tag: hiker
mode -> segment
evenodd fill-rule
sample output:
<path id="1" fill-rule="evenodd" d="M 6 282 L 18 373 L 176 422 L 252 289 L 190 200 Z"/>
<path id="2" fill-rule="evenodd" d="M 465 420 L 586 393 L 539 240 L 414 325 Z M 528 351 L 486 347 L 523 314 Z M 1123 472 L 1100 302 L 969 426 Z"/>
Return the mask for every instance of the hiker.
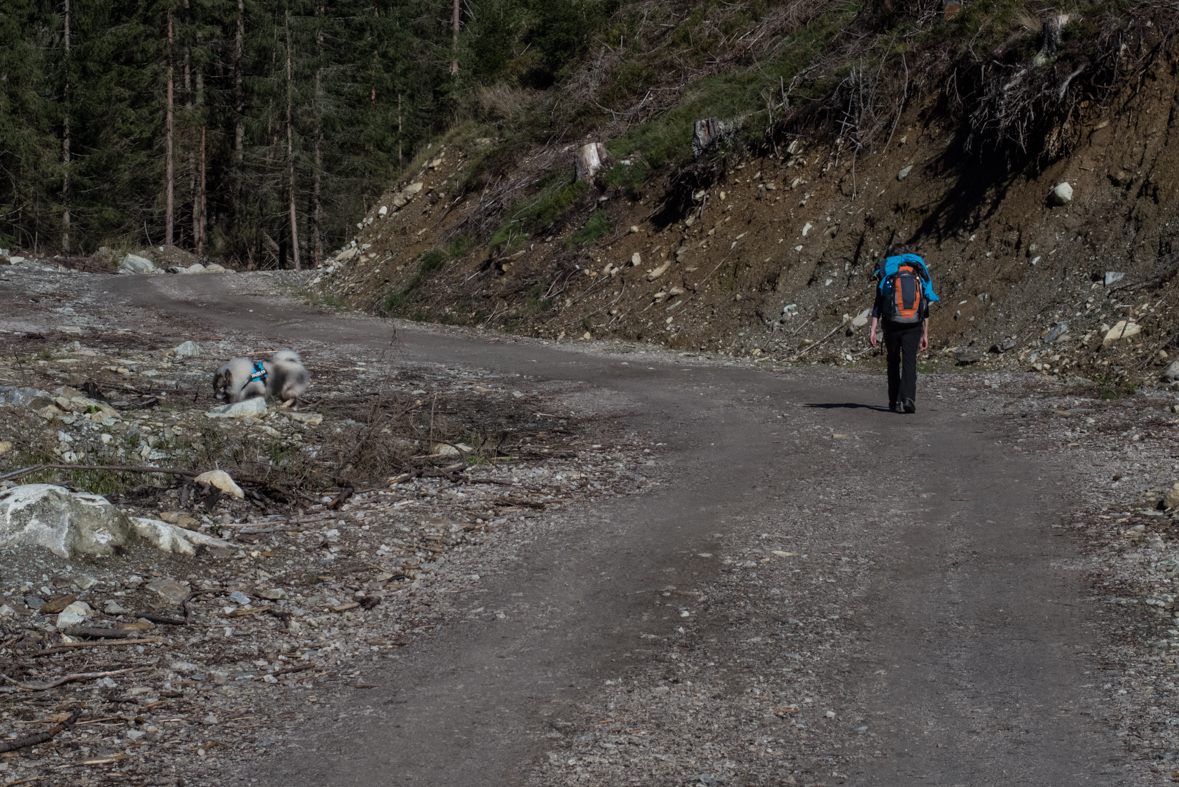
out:
<path id="1" fill-rule="evenodd" d="M 882 325 L 887 356 L 889 410 L 900 413 L 916 413 L 917 354 L 929 347 L 928 330 L 929 304 L 940 299 L 934 294 L 926 263 L 903 244 L 895 244 L 890 248 L 886 257 L 878 266 L 876 271 L 879 281 L 871 319 L 869 342 L 872 347 L 877 346 L 877 328 Z"/>

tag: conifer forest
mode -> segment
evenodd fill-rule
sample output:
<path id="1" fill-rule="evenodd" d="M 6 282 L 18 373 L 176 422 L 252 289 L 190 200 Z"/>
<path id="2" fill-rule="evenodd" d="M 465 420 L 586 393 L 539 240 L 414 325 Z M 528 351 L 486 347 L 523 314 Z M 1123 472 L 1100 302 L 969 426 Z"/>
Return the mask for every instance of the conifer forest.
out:
<path id="1" fill-rule="evenodd" d="M 554 3 L 537 0 L 353 0 L 5 0 L 0 6 L 0 244 L 65 254 L 91 254 L 101 245 L 173 245 L 201 254 L 227 257 L 249 267 L 304 267 L 319 263 L 425 140 L 464 118 L 478 85 L 505 75 L 548 87 L 584 48 L 594 24 L 609 12 L 604 3 Z"/>

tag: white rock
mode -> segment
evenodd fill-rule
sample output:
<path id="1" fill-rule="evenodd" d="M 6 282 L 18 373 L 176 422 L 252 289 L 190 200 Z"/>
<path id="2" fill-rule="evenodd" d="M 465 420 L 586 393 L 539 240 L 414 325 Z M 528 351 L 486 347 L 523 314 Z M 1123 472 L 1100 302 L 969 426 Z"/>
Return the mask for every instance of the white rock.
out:
<path id="1" fill-rule="evenodd" d="M 1164 498 L 1164 507 L 1168 509 L 1179 507 L 1179 482 L 1176 482 L 1166 494 Z"/>
<path id="2" fill-rule="evenodd" d="M 380 206 L 378 213 L 379 216 L 384 217 L 388 214 L 388 206 Z"/>
<path id="3" fill-rule="evenodd" d="M 79 602 L 75 601 L 67 606 L 56 618 L 55 626 L 60 630 L 84 623 L 86 619 L 92 611 L 90 607 L 84 602 Z"/>
<path id="4" fill-rule="evenodd" d="M 198 273 L 202 273 L 206 272 L 205 266 L 199 263 L 195 263 L 187 267 L 188 273 L 193 274 Z"/>
<path id="5" fill-rule="evenodd" d="M 132 518 L 131 522 L 137 534 L 146 539 L 162 551 L 179 554 L 194 555 L 198 546 L 205 546 L 229 549 L 230 543 L 199 532 L 191 531 L 159 520 L 143 518 Z M 236 497 L 243 497 L 239 488 Z"/>
<path id="6" fill-rule="evenodd" d="M 649 280 L 654 280 L 662 276 L 669 268 L 672 262 L 668 261 L 662 265 L 648 273 L 646 278 Z"/>
<path id="7" fill-rule="evenodd" d="M 1178 360 L 1171 363 L 1162 374 L 1162 379 L 1167 382 L 1174 382 L 1179 380 L 1179 360 Z"/>
<path id="8" fill-rule="evenodd" d="M 249 416 L 259 416 L 268 412 L 268 408 L 264 399 L 260 397 L 256 397 L 239 402 L 217 406 L 206 412 L 206 417 L 213 418 L 243 418 Z"/>
<path id="9" fill-rule="evenodd" d="M 852 328 L 858 329 L 868 325 L 871 313 L 871 308 L 866 308 L 851 321 Z"/>
<path id="10" fill-rule="evenodd" d="M 300 412 L 280 409 L 279 412 L 285 415 L 292 420 L 298 422 L 313 426 L 321 424 L 323 420 L 322 414 L 316 413 Z"/>
<path id="11" fill-rule="evenodd" d="M 1071 202 L 1073 195 L 1073 188 L 1068 182 L 1062 182 L 1054 187 L 1050 193 L 1049 198 L 1051 203 L 1058 206 L 1062 206 Z"/>
<path id="12" fill-rule="evenodd" d="M 407 204 L 422 190 L 424 184 L 421 182 L 417 182 L 411 184 L 394 196 L 391 201 L 393 208 L 398 209 Z"/>
<path id="13" fill-rule="evenodd" d="M 1124 279 L 1126 273 L 1122 272 L 1106 271 L 1104 278 L 1104 285 L 1108 287 L 1115 283 Z"/>
<path id="14" fill-rule="evenodd" d="M 108 600 L 103 607 L 104 614 L 111 615 L 129 614 L 131 611 L 123 607 L 116 601 L 112 600 Z"/>
<path id="15" fill-rule="evenodd" d="M 173 351 L 176 355 L 184 357 L 198 357 L 201 351 L 199 345 L 192 341 L 188 340 L 174 348 Z"/>
<path id="16" fill-rule="evenodd" d="M 352 247 L 345 250 L 335 257 L 335 262 L 344 262 L 354 257 L 358 252 L 358 247 Z"/>
<path id="17" fill-rule="evenodd" d="M 630 266 L 636 266 L 640 265 L 642 260 L 640 252 L 635 252 L 632 256 L 630 262 Z"/>
<path id="18" fill-rule="evenodd" d="M 1121 320 L 1114 325 L 1106 334 L 1103 340 L 1103 345 L 1107 346 L 1123 338 L 1135 336 L 1141 332 L 1141 327 L 1139 324 L 1125 320 Z"/>
<path id="19" fill-rule="evenodd" d="M 212 263 L 205 266 L 205 271 L 209 273 L 220 273 L 227 272 L 230 270 L 216 263 Z"/>
<path id="20" fill-rule="evenodd" d="M 4 454 L 12 450 L 13 444 L 9 441 L 0 441 L 0 454 Z"/>
<path id="21" fill-rule="evenodd" d="M 120 263 L 120 268 L 125 272 L 137 274 L 146 274 L 155 273 L 157 269 L 151 261 L 145 258 L 131 254 L 127 254 Z"/>
<path id="22" fill-rule="evenodd" d="M 116 546 L 120 546 L 135 538 L 134 526 L 118 509 L 101 496 L 81 493 L 72 493 L 63 487 L 47 484 L 29 484 L 15 487 L 0 494 L 0 546 L 23 545 L 43 547 L 64 558 L 79 554 L 110 556 Z"/>
<path id="23" fill-rule="evenodd" d="M 197 482 L 210 484 L 224 492 L 240 499 L 244 499 L 244 494 L 241 489 L 225 471 L 221 470 L 213 470 L 198 475 L 194 480 Z"/>
<path id="24" fill-rule="evenodd" d="M 913 167 L 911 165 L 905 167 L 898 172 L 897 177 L 897 181 L 902 181 L 910 175 L 912 171 Z"/>

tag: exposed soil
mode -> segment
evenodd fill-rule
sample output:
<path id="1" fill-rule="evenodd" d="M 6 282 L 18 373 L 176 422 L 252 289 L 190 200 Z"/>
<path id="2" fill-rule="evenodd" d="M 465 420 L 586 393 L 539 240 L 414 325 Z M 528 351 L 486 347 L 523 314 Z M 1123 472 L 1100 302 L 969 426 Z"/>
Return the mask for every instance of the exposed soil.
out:
<path id="1" fill-rule="evenodd" d="M 499 461 L 473 465 L 457 484 L 445 478 L 387 480 L 330 512 L 322 499 L 265 515 L 225 515 L 235 552 L 187 559 L 139 551 L 93 565 L 3 556 L 4 590 L 11 609 L 0 658 L 26 687 L 71 673 L 142 669 L 31 692 L 10 683 L 17 701 L 1 717 L 10 736 L 40 731 L 79 705 L 82 723 L 47 743 L 2 755 L 4 778 L 92 783 L 277 784 L 771 784 L 1166 784 L 1175 768 L 1174 611 L 1176 560 L 1172 518 L 1155 507 L 1176 476 L 1169 397 L 1157 392 L 1104 400 L 1099 386 L 1012 372 L 923 374 L 916 419 L 884 412 L 879 375 L 815 368 L 768 371 L 708 354 L 678 354 L 625 344 L 560 346 L 464 331 L 400 327 L 397 355 L 388 355 L 388 323 L 299 304 L 273 293 L 275 276 L 103 277 L 33 274 L 0 282 L 6 293 L 52 291 L 70 295 L 71 326 L 93 334 L 54 334 L 64 318 L 38 301 L 3 318 L 0 328 L 95 345 L 123 326 L 157 345 L 124 351 L 159 359 L 182 338 L 205 337 L 217 354 L 294 343 L 312 365 L 368 367 L 339 382 L 313 377 L 325 423 L 362 414 L 352 401 L 394 370 L 392 385 L 513 426 L 544 425 Z M 133 612 L 97 617 L 128 623 L 159 602 L 144 585 L 163 576 L 191 583 L 188 625 L 144 628 L 142 649 L 113 646 L 34 656 L 62 638 L 21 603 L 27 594 L 80 591 L 80 573 L 101 580 L 86 595 L 100 611 L 112 599 Z M 72 383 L 63 356 L 35 366 L 39 384 Z"/>
<path id="2" fill-rule="evenodd" d="M 1179 181 L 1174 159 L 1175 44 L 1146 32 L 1141 47 L 1123 53 L 1125 73 L 1140 75 L 1103 104 L 1084 101 L 1058 134 L 1075 142 L 1066 155 L 1042 159 L 1008 149 L 995 153 L 966 148 L 970 132 L 947 112 L 953 97 L 929 89 L 899 120 L 885 149 L 858 157 L 847 140 L 803 137 L 770 144 L 759 154 L 711 152 L 673 181 L 654 179 L 641 187 L 593 185 L 546 228 L 493 249 L 487 242 L 493 230 L 511 225 L 515 208 L 529 201 L 536 179 L 572 171 L 576 144 L 533 150 L 502 183 L 473 194 L 462 189 L 466 171 L 487 141 L 461 141 L 431 150 L 421 170 L 394 186 L 362 222 L 365 226 L 312 285 L 357 307 L 438 322 L 494 327 L 550 339 L 616 338 L 686 350 L 854 365 L 861 362 L 866 328 L 851 321 L 872 305 L 875 264 L 891 243 L 904 240 L 928 261 L 941 302 L 932 315 L 933 361 L 1114 380 L 1153 381 L 1176 354 L 1176 258 L 1172 252 L 1171 184 Z M 570 241 L 596 210 L 606 210 L 612 230 L 604 239 L 583 249 Z M 1123 319 L 1138 324 L 1141 334 L 1104 345 L 1105 335 Z M 1072 201 L 1056 206 L 1048 197 L 1060 182 L 1072 185 Z M 412 183 L 421 187 L 400 210 L 393 198 Z M 1068 327 L 1047 346 L 1041 340 L 1063 321 Z M 457 240 L 475 246 L 450 260 Z M 1106 286 L 1106 272 L 1125 274 Z"/>

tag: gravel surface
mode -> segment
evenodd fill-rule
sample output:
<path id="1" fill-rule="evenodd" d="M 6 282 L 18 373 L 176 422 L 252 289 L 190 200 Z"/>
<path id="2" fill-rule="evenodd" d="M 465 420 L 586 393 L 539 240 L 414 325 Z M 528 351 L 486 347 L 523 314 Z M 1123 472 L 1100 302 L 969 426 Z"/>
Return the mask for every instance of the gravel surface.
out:
<path id="1" fill-rule="evenodd" d="M 24 372 L 5 361 L 2 385 L 71 385 L 105 365 L 134 392 L 187 401 L 212 357 L 159 369 L 171 348 L 191 337 L 217 355 L 269 348 L 284 331 L 310 362 L 322 426 L 296 426 L 285 419 L 224 427 L 244 440 L 265 425 L 314 443 L 347 417 L 331 399 L 378 389 L 390 365 L 398 394 L 416 400 L 435 395 L 534 425 L 513 461 L 474 465 L 458 484 L 447 478 L 384 479 L 331 511 L 323 499 L 221 511 L 234 551 L 186 558 L 136 549 L 105 561 L 62 561 L 50 555 L 0 555 L 2 673 L 10 678 L 0 726 L 10 739 L 43 731 L 79 708 L 80 723 L 45 743 L 0 755 L 0 780 L 98 784 L 367 783 L 503 784 L 970 784 L 1004 780 L 1018 784 L 1164 784 L 1178 771 L 1172 649 L 1178 645 L 1173 518 L 1157 506 L 1179 474 L 1171 446 L 1174 396 L 1160 390 L 1103 400 L 1096 384 L 1014 372 L 924 375 L 915 420 L 883 412 L 879 369 L 774 368 L 624 345 L 544 346 L 503 337 L 404 327 L 395 357 L 378 322 L 309 307 L 272 295 L 274 276 L 225 277 L 198 298 L 175 289 L 154 308 L 125 276 L 107 296 L 89 275 L 31 269 L 0 274 L 0 288 L 15 307 L 0 326 L 23 351 Z M 38 652 L 71 644 L 26 602 L 65 594 L 85 600 L 106 625 L 129 624 L 145 642 Z M 189 596 L 187 625 L 145 624 L 135 613 L 184 615 L 148 584 L 175 579 Z M 68 431 L 10 407 L 0 411 L 0 429 Z M 219 303 L 258 303 L 257 331 L 217 310 Z M 330 384 L 314 365 L 366 368 Z M 168 409 L 179 422 L 204 417 L 200 402 Z M 62 676 L 131 670 L 33 690 Z M 182 288 L 193 277 L 153 278 L 151 287 Z M 180 508 L 166 495 L 141 509 Z"/>

